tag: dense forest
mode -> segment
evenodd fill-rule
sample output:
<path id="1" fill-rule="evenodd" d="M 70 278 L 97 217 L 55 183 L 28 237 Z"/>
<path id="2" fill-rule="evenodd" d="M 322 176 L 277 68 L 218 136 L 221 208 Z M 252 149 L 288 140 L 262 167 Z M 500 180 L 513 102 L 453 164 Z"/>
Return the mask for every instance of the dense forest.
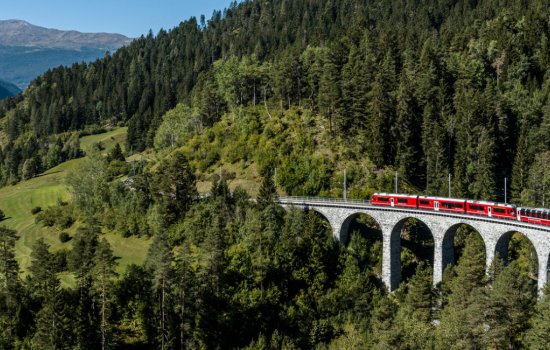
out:
<path id="1" fill-rule="evenodd" d="M 536 304 L 536 283 L 531 274 L 538 268 L 529 260 L 534 248 L 522 240 L 514 240 L 509 249 L 515 258 L 507 266 L 497 258 L 487 275 L 485 271 L 485 250 L 480 235 L 465 225 L 456 235 L 455 246 L 459 252 L 457 265 L 446 269 L 443 283 L 436 288 L 432 286 L 430 254 L 433 258 L 433 242 L 420 222 L 410 218 L 403 233 L 402 270 L 407 281 L 393 294 L 386 293 L 380 279 L 381 231 L 368 217 L 360 217 L 353 222 L 349 242 L 334 242 L 328 223 L 314 213 L 297 210 L 286 211 L 278 205 L 274 182 L 267 170 L 255 201 L 241 188 L 230 191 L 224 178 L 214 178 L 209 197 L 197 197 L 194 171 L 182 153 L 176 152 L 151 172 L 145 170 L 136 175 L 130 186 L 108 181 L 108 160 L 97 153 L 74 174 L 75 202 L 60 204 L 37 213 L 37 220 L 45 225 L 71 226 L 73 221 L 66 215 L 75 215 L 81 223 L 73 237 L 61 232 L 60 239 L 73 241 L 72 249 L 52 253 L 42 239 L 33 248 L 28 277 L 21 279 L 14 255 L 16 231 L 1 228 L 0 343 L 1 348 L 42 349 L 212 349 L 225 348 L 262 349 L 426 349 L 545 348 L 550 340 L 548 329 L 550 293 Z M 107 228 L 137 231 L 148 224 L 154 237 L 144 266 L 130 265 L 121 276 L 116 273 L 117 260 L 101 231 Z M 75 288 L 61 288 L 59 272 L 75 274 Z"/>
<path id="2" fill-rule="evenodd" d="M 123 123 L 129 126 L 127 148 L 131 153 L 155 146 L 155 136 L 166 112 L 181 102 L 192 109 L 186 121 L 199 131 L 214 125 L 226 111 L 239 114 L 243 107 L 261 104 L 284 110 L 295 106 L 324 117 L 333 136 L 346 140 L 342 161 L 368 158 L 375 169 L 394 168 L 418 190 L 433 194 L 446 194 L 448 173 L 453 175 L 453 192 L 458 196 L 502 200 L 504 177 L 511 181 L 513 198 L 518 204 L 543 205 L 550 189 L 550 176 L 544 166 L 549 157 L 548 127 L 550 123 L 548 70 L 550 62 L 548 4 L 544 1 L 436 1 L 422 2 L 335 0 L 323 1 L 268 1 L 247 1 L 215 13 L 210 20 L 191 18 L 176 28 L 139 38 L 127 47 L 89 65 L 81 64 L 52 70 L 35 80 L 23 94 L 2 103 L 4 139 L 1 152 L 0 183 L 10 183 L 39 173 L 64 157 L 47 157 L 52 148 L 60 147 L 55 135 Z M 331 188 L 326 185 L 310 195 Z"/>
<path id="3" fill-rule="evenodd" d="M 67 179 L 73 199 L 48 208 L 35 208 L 32 212 L 38 225 L 57 228 L 60 242 L 71 242 L 72 248 L 54 251 L 41 239 L 33 246 L 30 268 L 22 275 L 14 253 L 18 232 L 0 226 L 0 348 L 13 349 L 176 349 L 244 348 L 249 349 L 448 349 L 546 348 L 550 342 L 550 292 L 537 301 L 535 252 L 529 242 L 516 233 L 509 247 L 510 262 L 497 259 L 485 274 L 485 249 L 478 233 L 463 225 L 454 239 L 457 265 L 446 269 L 442 284 L 432 286 L 433 241 L 423 224 L 410 218 L 402 233 L 401 265 L 404 281 L 395 293 L 387 293 L 381 282 L 381 232 L 371 218 L 362 215 L 351 223 L 349 242 L 334 242 L 328 224 L 313 212 L 286 211 L 276 204 L 277 194 L 340 196 L 345 168 L 350 198 L 367 198 L 374 191 L 392 190 L 393 172 L 398 171 L 401 191 L 447 195 L 449 173 L 452 177 L 452 196 L 504 200 L 504 177 L 509 180 L 514 203 L 547 207 L 550 193 L 550 5 L 545 1 L 496 0 L 382 1 L 341 0 L 255 1 L 236 3 L 207 20 L 191 18 L 172 30 L 151 33 L 96 62 L 52 69 L 32 82 L 23 93 L 0 102 L 0 186 L 34 177 L 67 160 L 87 156 Z M 144 266 L 132 265 L 118 275 L 118 261 L 103 234 L 108 231 L 124 236 L 148 236 L 153 240 Z M 128 127 L 126 144 L 105 152 L 97 143 L 83 154 L 79 138 L 121 125 Z M 239 169 L 245 169 L 262 183 L 254 199 L 243 187 L 229 188 Z M 61 286 L 59 273 L 74 275 L 75 286 Z M 197 181 L 212 182 L 210 190 L 198 194 Z"/>

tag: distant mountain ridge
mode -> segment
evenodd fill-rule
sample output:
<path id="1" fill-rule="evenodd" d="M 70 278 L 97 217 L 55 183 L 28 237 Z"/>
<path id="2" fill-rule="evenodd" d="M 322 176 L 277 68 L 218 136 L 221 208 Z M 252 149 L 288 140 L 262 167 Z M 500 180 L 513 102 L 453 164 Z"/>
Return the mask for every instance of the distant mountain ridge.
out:
<path id="1" fill-rule="evenodd" d="M 130 43 L 132 39 L 120 34 L 102 33 L 84 33 L 72 30 L 66 31 L 46 28 L 34 25 L 22 20 L 0 20 L 0 45 L 48 48 L 79 50 L 83 48 L 91 48 L 103 50 L 115 50 Z"/>
<path id="2" fill-rule="evenodd" d="M 13 84 L 0 79 L 0 100 L 15 95 L 21 91 L 18 87 Z"/>
<path id="3" fill-rule="evenodd" d="M 65 31 L 37 26 L 22 20 L 0 20 L 0 78 L 16 85 L 19 89 L 23 89 L 35 78 L 49 69 L 64 65 L 83 62 L 90 62 L 103 57 L 107 51 L 114 52 L 119 48 L 130 43 L 132 39 L 120 34 L 98 33 L 83 33 L 76 31 Z"/>

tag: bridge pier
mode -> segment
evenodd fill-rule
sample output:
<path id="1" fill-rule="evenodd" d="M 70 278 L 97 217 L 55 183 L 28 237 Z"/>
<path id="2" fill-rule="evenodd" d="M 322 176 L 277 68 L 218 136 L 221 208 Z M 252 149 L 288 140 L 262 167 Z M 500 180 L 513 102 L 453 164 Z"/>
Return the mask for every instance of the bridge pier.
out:
<path id="1" fill-rule="evenodd" d="M 401 241 L 400 231 L 397 235 L 394 231 L 396 227 L 391 227 L 383 226 L 382 229 L 382 235 L 383 239 L 382 244 L 382 280 L 389 292 L 393 291 L 398 288 L 401 281 L 401 261 L 400 257 Z"/>
<path id="2" fill-rule="evenodd" d="M 543 245 L 536 245 L 535 249 L 537 253 L 538 263 L 538 292 L 539 296 L 541 296 L 547 283 L 548 279 L 548 265 L 550 253 L 550 247 Z"/>
<path id="3" fill-rule="evenodd" d="M 539 256 L 538 260 L 539 264 L 538 271 L 538 289 L 539 295 L 543 295 L 542 294 L 547 283 L 548 273 L 548 254 L 544 255 L 546 256 Z"/>
<path id="4" fill-rule="evenodd" d="M 433 283 L 434 287 L 441 283 L 443 278 L 444 271 L 447 266 L 454 263 L 454 249 L 452 236 L 444 236 L 445 232 L 439 234 L 435 233 L 433 234 L 434 238 L 434 249 L 433 272 Z"/>

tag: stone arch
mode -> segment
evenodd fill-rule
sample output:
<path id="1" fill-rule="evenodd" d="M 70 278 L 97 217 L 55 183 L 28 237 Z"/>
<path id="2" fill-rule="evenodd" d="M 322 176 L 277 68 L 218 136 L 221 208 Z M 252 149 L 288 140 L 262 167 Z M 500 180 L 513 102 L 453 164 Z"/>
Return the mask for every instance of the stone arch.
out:
<path id="1" fill-rule="evenodd" d="M 455 250 L 454 239 L 457 233 L 460 228 L 465 226 L 473 230 L 479 237 L 483 243 L 484 247 L 484 251 L 485 259 L 487 258 L 487 254 L 486 249 L 487 245 L 483 236 L 481 230 L 470 224 L 465 222 L 461 222 L 454 224 L 446 230 L 443 236 L 441 247 L 441 261 L 442 259 L 441 267 L 443 272 L 448 265 L 455 265 L 457 262 L 457 258 Z"/>
<path id="2" fill-rule="evenodd" d="M 390 282 L 390 289 L 393 290 L 397 288 L 402 279 L 401 260 L 402 237 L 402 233 L 405 226 L 410 220 L 418 221 L 422 226 L 426 228 L 430 236 L 429 237 L 434 245 L 432 249 L 430 260 L 433 267 L 433 261 L 435 249 L 435 241 L 434 230 L 424 221 L 413 216 L 407 216 L 401 218 L 392 228 L 389 237 L 384 237 L 384 245 L 389 244 L 390 256 L 390 261 L 384 261 L 384 265 L 389 263 L 389 270 L 391 275 Z"/>
<path id="3" fill-rule="evenodd" d="M 509 244 L 513 234 L 516 232 L 512 231 L 508 231 L 498 237 L 495 247 L 494 256 L 495 259 L 498 255 L 498 257 L 503 260 L 504 264 L 508 264 L 508 250 Z"/>
<path id="4" fill-rule="evenodd" d="M 339 234 L 340 239 L 343 243 L 347 245 L 350 239 L 350 231 L 353 227 L 354 221 L 362 216 L 366 216 L 376 227 L 376 229 L 380 231 L 378 239 L 382 241 L 382 227 L 377 219 L 368 213 L 362 212 L 355 212 L 345 218 L 341 226 Z"/>
<path id="5" fill-rule="evenodd" d="M 315 214 L 329 225 L 326 225 L 330 228 L 332 236 L 336 238 L 337 240 L 337 236 L 339 232 L 339 228 L 336 228 L 332 220 L 331 219 L 330 215 L 328 215 L 321 210 L 315 207 L 304 207 L 304 211 L 307 212 L 311 211 L 315 213 Z"/>
<path id="6" fill-rule="evenodd" d="M 504 233 L 499 236 L 496 242 L 494 253 L 495 259 L 498 255 L 506 266 L 509 262 L 510 258 L 517 258 L 515 257 L 509 257 L 509 251 L 510 243 L 514 234 L 519 234 L 523 240 L 526 240 L 531 247 L 530 252 L 533 256 L 528 257 L 529 261 L 530 269 L 529 273 L 531 278 L 535 280 L 539 280 L 539 269 L 540 265 L 539 258 L 539 253 L 532 239 L 526 234 L 520 231 L 511 230 Z M 537 265 L 532 266 L 533 262 Z"/>

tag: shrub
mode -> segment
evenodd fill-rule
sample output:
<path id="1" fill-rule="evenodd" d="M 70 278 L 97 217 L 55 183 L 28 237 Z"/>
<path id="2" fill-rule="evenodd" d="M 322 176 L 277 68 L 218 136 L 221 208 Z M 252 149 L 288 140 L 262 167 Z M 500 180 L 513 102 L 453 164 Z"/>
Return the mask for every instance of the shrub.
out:
<path id="1" fill-rule="evenodd" d="M 57 227 L 61 229 L 65 229 L 69 227 L 74 223 L 75 219 L 71 215 L 71 211 L 64 208 L 63 202 L 60 202 L 60 205 L 56 206 L 50 207 L 36 215 L 35 220 L 36 223 L 41 223 L 45 226 L 51 227 L 55 225 Z"/>
<path id="2" fill-rule="evenodd" d="M 66 232 L 64 231 L 59 234 L 59 239 L 61 243 L 65 243 L 71 240 L 73 238 Z"/>
<path id="3" fill-rule="evenodd" d="M 42 211 L 42 208 L 39 206 L 37 206 L 31 209 L 31 213 L 34 215 Z"/>
<path id="4" fill-rule="evenodd" d="M 130 169 L 130 164 L 129 164 L 124 161 L 117 160 L 113 160 L 108 164 L 107 175 L 108 179 L 111 180 L 121 175 L 126 175 L 129 173 Z"/>

